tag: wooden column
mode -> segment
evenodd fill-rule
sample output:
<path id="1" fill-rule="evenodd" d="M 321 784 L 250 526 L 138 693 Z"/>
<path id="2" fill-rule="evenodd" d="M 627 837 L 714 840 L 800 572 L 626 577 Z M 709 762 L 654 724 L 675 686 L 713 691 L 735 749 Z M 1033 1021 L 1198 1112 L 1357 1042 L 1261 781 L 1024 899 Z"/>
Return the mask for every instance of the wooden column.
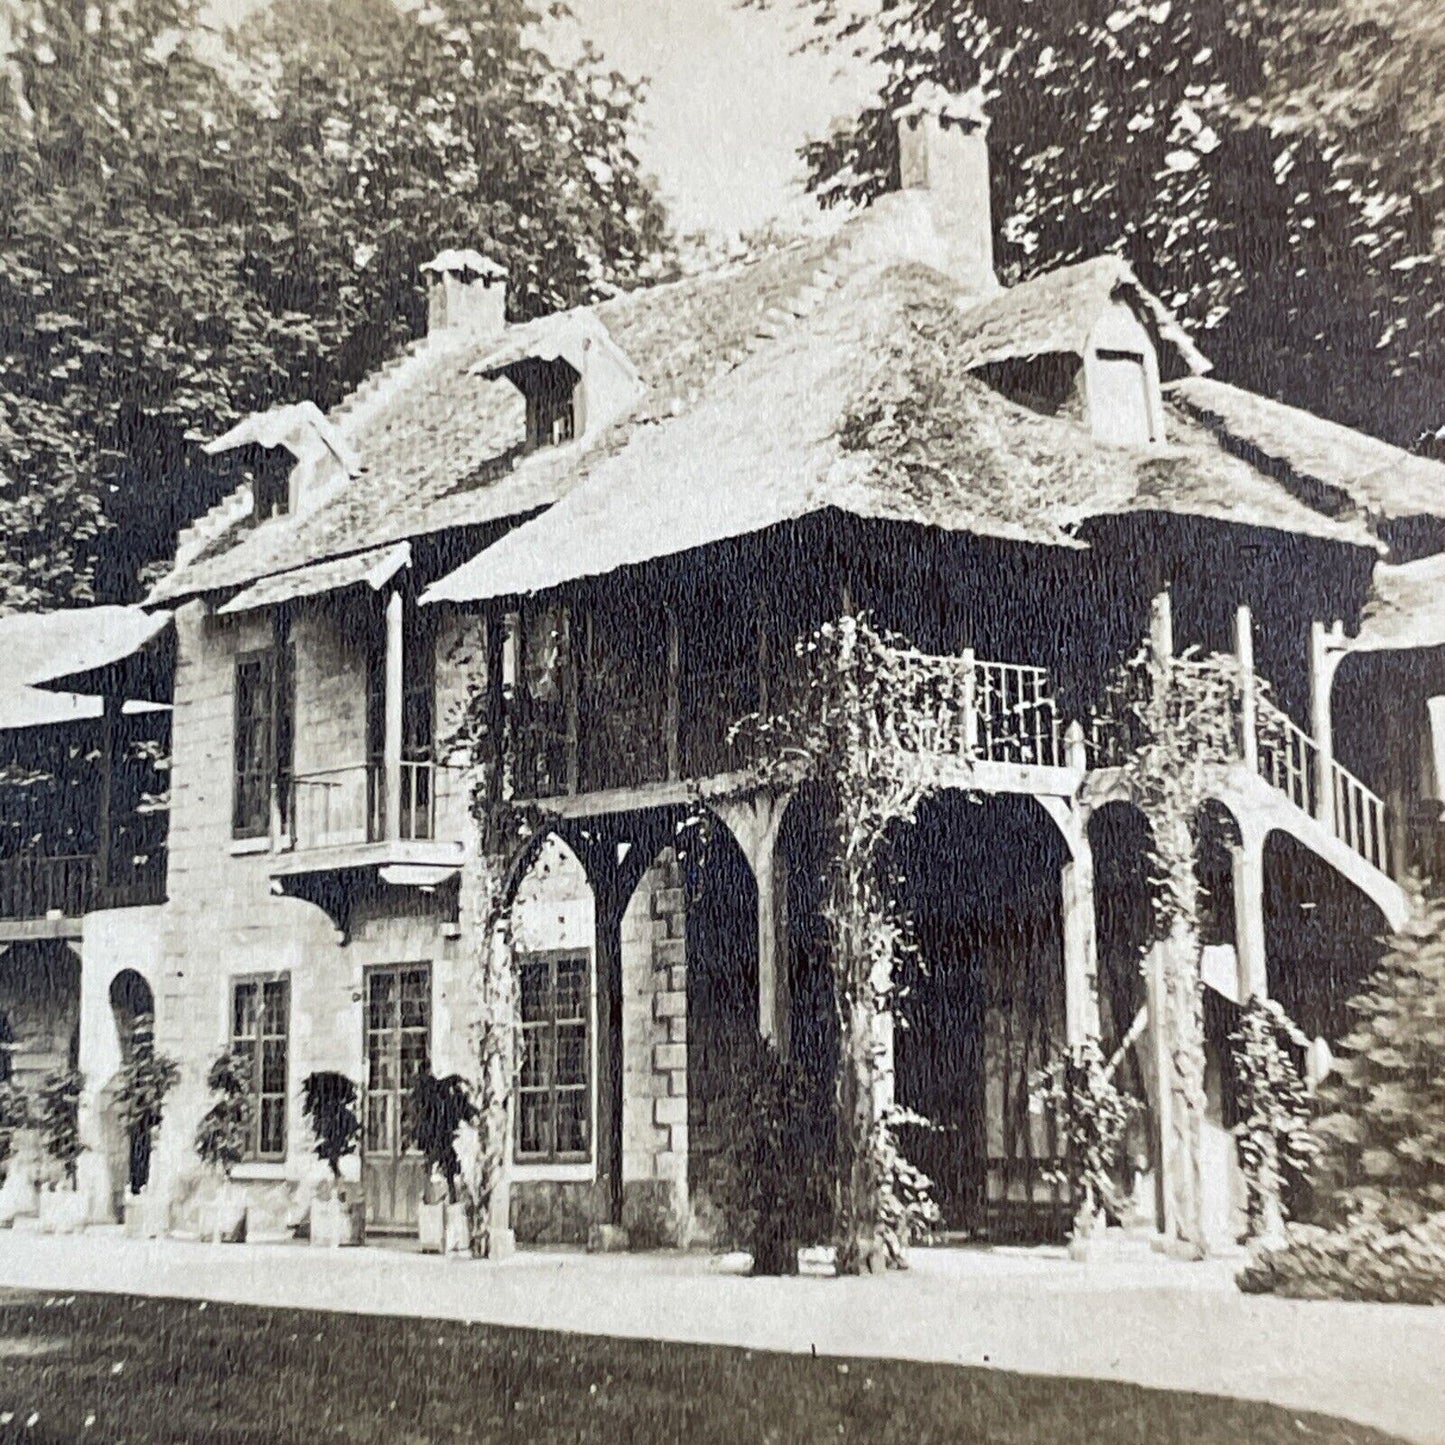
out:
<path id="1" fill-rule="evenodd" d="M 1097 946 L 1092 853 L 1086 838 L 1080 837 L 1074 841 L 1074 856 L 1063 867 L 1061 883 L 1067 1043 L 1073 1047 L 1099 1035 L 1100 1023 L 1097 987 Z"/>
<path id="2" fill-rule="evenodd" d="M 1236 608 L 1234 627 L 1235 652 L 1239 668 L 1241 692 L 1240 701 L 1241 742 L 1243 762 L 1252 776 L 1258 772 L 1257 692 L 1251 610 L 1247 604 L 1241 603 Z"/>
<path id="3" fill-rule="evenodd" d="M 1161 662 L 1174 656 L 1174 630 L 1172 612 L 1172 598 L 1167 582 L 1155 594 L 1150 602 L 1149 635 L 1150 650 L 1155 661 Z"/>
<path id="4" fill-rule="evenodd" d="M 783 1057 L 789 1056 L 791 1044 L 791 996 L 786 871 L 778 866 L 776 843 L 777 828 L 770 827 L 753 862 L 758 892 L 758 1014 L 760 1035 L 773 1042 Z"/>
<path id="5" fill-rule="evenodd" d="M 392 591 L 386 601 L 385 623 L 383 766 L 384 837 L 395 840 L 400 835 L 403 695 L 404 681 L 404 600 L 401 591 Z"/>
<path id="6" fill-rule="evenodd" d="M 1167 1179 L 1172 1128 L 1172 1098 L 1169 1060 L 1163 1032 L 1159 1024 L 1164 1016 L 1166 949 L 1168 943 L 1161 941 L 1153 944 L 1145 956 L 1144 965 L 1148 1019 L 1149 1068 L 1154 1082 L 1156 1227 L 1161 1233 L 1172 1235 L 1173 1213 Z"/>
<path id="7" fill-rule="evenodd" d="M 1253 997 L 1268 998 L 1268 980 L 1263 911 L 1263 839 L 1247 838 L 1244 842 L 1231 848 L 1232 882 L 1234 900 L 1238 998 L 1241 1005 Z"/>
<path id="8" fill-rule="evenodd" d="M 675 609 L 666 607 L 667 670 L 666 681 L 664 735 L 667 776 L 669 780 L 677 780 L 681 775 L 680 724 L 681 701 L 680 694 L 681 670 L 681 651 L 680 628 Z"/>
<path id="9" fill-rule="evenodd" d="M 111 857 L 113 842 L 113 801 L 115 774 L 115 755 L 116 735 L 123 705 L 119 697 L 107 693 L 103 700 L 100 767 L 101 773 L 96 827 L 97 833 L 97 886 L 103 891 L 109 888 L 112 874 Z"/>
<path id="10" fill-rule="evenodd" d="M 581 682 L 577 641 L 579 630 L 574 621 L 577 604 L 571 604 L 562 610 L 563 642 L 563 679 L 566 740 L 566 790 L 569 795 L 577 795 L 580 785 L 580 686 Z"/>
<path id="11" fill-rule="evenodd" d="M 1316 746 L 1316 777 L 1315 816 L 1333 830 L 1335 824 L 1333 786 L 1333 737 L 1330 699 L 1334 668 L 1328 649 L 1328 636 L 1323 622 L 1316 620 L 1311 623 L 1309 645 L 1309 676 L 1311 733 Z"/>

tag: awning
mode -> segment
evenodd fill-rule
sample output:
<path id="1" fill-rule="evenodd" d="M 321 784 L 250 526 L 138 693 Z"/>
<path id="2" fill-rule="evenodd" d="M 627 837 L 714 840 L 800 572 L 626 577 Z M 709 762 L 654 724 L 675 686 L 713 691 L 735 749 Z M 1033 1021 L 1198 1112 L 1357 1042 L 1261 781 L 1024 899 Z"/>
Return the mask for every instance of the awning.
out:
<path id="1" fill-rule="evenodd" d="M 1445 553 L 1400 565 L 1378 564 L 1373 574 L 1371 596 L 1365 610 L 1359 634 L 1346 644 L 1351 651 L 1387 651 L 1445 646 Z"/>
<path id="2" fill-rule="evenodd" d="M 0 655 L 5 657 L 10 676 L 30 686 L 56 692 L 98 697 L 108 695 L 156 703 L 170 703 L 174 666 L 174 636 L 170 611 L 146 612 L 137 607 L 103 606 L 45 614 L 21 614 L 0 620 Z"/>
<path id="3" fill-rule="evenodd" d="M 219 615 L 236 614 L 364 585 L 378 591 L 411 561 L 410 543 L 402 542 L 302 567 L 261 579 L 216 609 Z"/>

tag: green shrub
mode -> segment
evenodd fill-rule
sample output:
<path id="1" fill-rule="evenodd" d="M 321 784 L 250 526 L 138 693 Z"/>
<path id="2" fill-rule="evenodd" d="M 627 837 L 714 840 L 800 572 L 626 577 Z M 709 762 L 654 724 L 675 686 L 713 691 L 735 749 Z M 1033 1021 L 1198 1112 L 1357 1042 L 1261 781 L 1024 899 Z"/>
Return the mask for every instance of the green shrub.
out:
<path id="1" fill-rule="evenodd" d="M 78 1122 L 80 1097 L 84 1086 L 84 1076 L 74 1068 L 52 1073 L 45 1078 L 39 1093 L 39 1122 L 45 1153 L 59 1168 L 62 1182 L 73 1189 L 77 1182 L 77 1162 L 85 1147 L 81 1141 Z"/>
<path id="2" fill-rule="evenodd" d="M 126 1128 L 129 1147 L 128 1183 L 132 1193 L 142 1192 L 149 1180 L 151 1152 L 155 1131 L 160 1127 L 164 1100 L 179 1078 L 179 1065 L 174 1059 L 156 1052 L 154 1046 L 153 1020 L 146 1014 L 135 1019 L 129 1055 L 116 1075 L 115 1102 L 120 1122 Z"/>
<path id="3" fill-rule="evenodd" d="M 458 1181 L 462 1167 L 456 1148 L 457 1136 L 463 1124 L 476 1123 L 478 1112 L 465 1079 L 455 1074 L 439 1078 L 427 1072 L 418 1078 L 410 1096 L 408 1126 L 409 1139 L 425 1157 L 429 1176 L 439 1175 L 446 1183 L 448 1202 L 455 1204 L 459 1199 Z"/>
<path id="4" fill-rule="evenodd" d="M 797 1064 L 782 1058 L 771 1044 L 756 1038 L 734 1058 L 728 1095 L 720 1102 L 720 1133 L 725 1142 L 714 1173 L 716 1199 L 727 1242 L 752 1254 L 754 1274 L 795 1274 L 798 1268 L 798 1249 L 825 1241 L 831 1233 L 831 1162 L 834 1128 L 830 1106 L 814 1080 Z"/>
<path id="5" fill-rule="evenodd" d="M 1247 1293 L 1272 1293 L 1300 1299 L 1334 1299 L 1391 1303 L 1445 1305 L 1445 1213 L 1396 1229 L 1371 1217 L 1359 1216 L 1346 1226 L 1335 1230 L 1309 1225 L 1290 1225 L 1285 1244 L 1259 1251 L 1236 1277 L 1240 1289 Z"/>
<path id="6" fill-rule="evenodd" d="M 243 1054 L 227 1050 L 214 1059 L 206 1080 L 214 1102 L 197 1127 L 195 1149 L 202 1162 L 229 1177 L 233 1168 L 245 1158 L 249 1142 L 253 1111 L 249 1092 L 250 1060 Z"/>
<path id="7" fill-rule="evenodd" d="M 302 1107 L 315 1138 L 315 1154 L 328 1165 L 334 1180 L 340 1180 L 340 1160 L 356 1150 L 361 1128 L 356 1112 L 357 1090 L 352 1080 L 338 1072 L 320 1071 L 309 1074 L 302 1084 Z"/>

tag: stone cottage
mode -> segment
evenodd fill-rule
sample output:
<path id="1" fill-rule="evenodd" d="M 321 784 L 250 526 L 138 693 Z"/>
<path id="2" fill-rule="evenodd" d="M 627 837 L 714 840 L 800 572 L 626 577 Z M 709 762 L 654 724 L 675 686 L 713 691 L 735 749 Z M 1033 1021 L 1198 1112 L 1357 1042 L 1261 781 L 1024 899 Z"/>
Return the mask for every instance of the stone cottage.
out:
<path id="1" fill-rule="evenodd" d="M 428 266 L 429 331 L 328 415 L 304 402 L 248 419 L 210 445 L 244 465 L 248 482 L 180 538 L 174 567 L 146 602 L 175 647 L 167 895 L 142 973 L 155 1002 L 159 1045 L 183 1063 L 155 1172 L 183 1228 L 209 1188 L 189 1148 L 211 1058 L 232 1044 L 252 1059 L 255 1126 L 241 1180 L 262 1231 L 296 1223 L 319 1173 L 296 1096 L 307 1072 L 340 1069 L 361 1087 L 364 1129 L 358 1168 L 374 1230 L 411 1229 L 424 1180 L 403 1121 L 415 1077 L 466 1068 L 472 992 L 459 874 L 477 840 L 468 788 L 484 775 L 487 801 L 528 806 L 541 828 L 509 861 L 524 1051 L 513 1102 L 509 1218 L 520 1240 L 650 1244 L 705 1238 L 730 1056 L 758 1031 L 826 1077 L 832 1025 L 817 894 L 818 810 L 783 787 L 742 788 L 735 720 L 787 705 L 797 640 L 825 621 L 862 610 L 967 686 L 968 705 L 939 718 L 930 759 L 941 783 L 892 857 L 925 964 L 901 1003 L 891 1068 L 895 1096 L 935 1122 L 911 1147 L 934 1181 L 948 1230 L 976 1237 L 1046 1238 L 1067 1226 L 1068 1205 L 1045 1178 L 1055 1151 L 1028 1106 L 1028 1079 L 1063 1043 L 1098 1033 L 1159 1125 L 1159 1061 L 1147 1023 L 1149 900 L 1143 820 L 1121 791 L 1108 684 L 1137 648 L 1237 655 L 1244 684 L 1206 837 L 1211 1226 L 1233 1232 L 1227 1032 L 1251 993 L 1279 996 L 1312 1037 L 1338 1037 L 1343 1004 L 1405 908 L 1404 871 L 1432 854 L 1445 783 L 1438 747 L 1444 629 L 1433 580 L 1445 550 L 1445 468 L 1213 379 L 1195 343 L 1119 259 L 1101 256 L 1004 289 L 994 276 L 985 125 L 965 105 L 947 100 L 901 117 L 901 187 L 835 231 L 720 270 L 519 325 L 507 324 L 507 276 L 476 250 L 448 250 Z M 1142 1139 L 1141 1172 L 1157 1174 L 1157 1151 Z"/>

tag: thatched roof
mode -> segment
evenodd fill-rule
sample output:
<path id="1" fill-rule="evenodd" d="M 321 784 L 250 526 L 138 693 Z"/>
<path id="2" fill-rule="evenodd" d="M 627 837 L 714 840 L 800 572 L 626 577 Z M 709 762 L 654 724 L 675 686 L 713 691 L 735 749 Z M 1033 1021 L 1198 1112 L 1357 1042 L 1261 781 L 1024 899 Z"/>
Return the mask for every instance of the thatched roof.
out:
<path id="1" fill-rule="evenodd" d="M 1185 330 L 1159 300 L 1141 286 L 1128 264 L 1118 257 L 1110 255 L 1059 268 L 1004 291 L 989 300 L 970 306 L 961 319 L 959 337 L 964 363 L 975 368 L 998 362 L 1061 353 L 1082 356 L 1096 324 L 1116 296 L 1130 302 L 1168 347 L 1173 347 L 1184 370 L 1200 375 L 1211 366 L 1193 344 Z"/>
<path id="2" fill-rule="evenodd" d="M 22 613 L 0 618 L 0 656 L 5 659 L 4 684 L 0 686 L 0 728 L 9 729 L 62 723 L 101 716 L 102 697 L 63 689 L 71 682 L 123 662 L 155 644 L 171 626 L 170 613 L 148 613 L 134 607 L 104 606 L 47 613 Z M 130 711 L 145 704 L 127 704 Z"/>
<path id="3" fill-rule="evenodd" d="M 1383 651 L 1445 646 L 1445 553 L 1400 565 L 1379 564 L 1373 573 L 1370 599 L 1366 606 L 1358 635 L 1348 643 L 1352 651 Z"/>
<path id="4" fill-rule="evenodd" d="M 971 374 L 975 354 L 957 326 L 958 285 L 925 266 L 875 264 L 862 268 L 793 332 L 722 380 L 689 415 L 638 438 L 545 513 L 522 525 L 430 589 L 426 599 L 458 601 L 533 592 L 754 532 L 824 510 L 1050 545 L 1077 547 L 1077 527 L 1091 517 L 1141 511 L 1178 512 L 1373 546 L 1363 528 L 1316 514 L 1272 480 L 1222 450 L 1204 428 L 1178 415 L 1171 446 L 1151 451 L 1100 446 L 1081 421 L 1038 414 L 1009 400 Z"/>
<path id="5" fill-rule="evenodd" d="M 1234 449 L 1337 494 L 1337 505 L 1353 505 L 1378 518 L 1445 515 L 1445 465 L 1410 453 L 1374 437 L 1214 379 L 1195 376 L 1173 383 L 1168 390 L 1173 398 L 1219 434 Z"/>
<path id="6" fill-rule="evenodd" d="M 826 268 L 839 243 L 824 237 L 697 278 L 620 296 L 591 310 L 639 375 L 647 391 L 629 419 L 598 437 L 519 456 L 525 433 L 525 402 L 511 382 L 474 375 L 500 352 L 498 339 L 441 331 L 414 346 L 371 378 L 329 417 L 364 469 L 311 513 L 255 527 L 244 504 L 230 504 L 225 525 L 194 561 L 178 567 L 151 592 L 150 603 L 245 585 L 259 578 L 366 548 L 530 514 L 556 500 L 599 460 L 625 444 L 632 431 L 683 413 L 712 381 L 786 325 L 816 274 Z"/>

